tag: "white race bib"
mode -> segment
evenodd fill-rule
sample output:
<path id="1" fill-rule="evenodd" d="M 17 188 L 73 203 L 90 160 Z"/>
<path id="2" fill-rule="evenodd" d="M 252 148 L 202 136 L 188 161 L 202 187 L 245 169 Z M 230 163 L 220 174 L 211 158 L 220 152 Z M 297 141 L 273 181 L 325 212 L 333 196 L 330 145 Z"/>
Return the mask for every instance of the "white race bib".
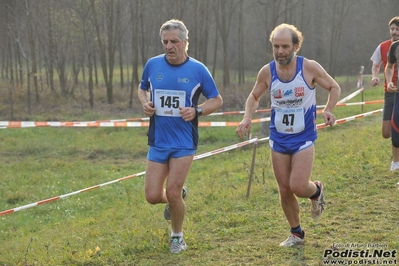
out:
<path id="1" fill-rule="evenodd" d="M 304 130 L 305 129 L 304 116 L 304 109 L 302 108 L 278 108 L 280 109 L 275 109 L 275 126 L 278 132 L 289 134 L 293 134 L 298 133 Z"/>
<path id="2" fill-rule="evenodd" d="M 179 117 L 181 116 L 179 112 L 179 107 L 185 107 L 186 91 L 166 90 L 160 89 L 156 89 L 154 93 L 154 103 L 156 110 L 156 114 L 160 116 L 164 116 Z"/>

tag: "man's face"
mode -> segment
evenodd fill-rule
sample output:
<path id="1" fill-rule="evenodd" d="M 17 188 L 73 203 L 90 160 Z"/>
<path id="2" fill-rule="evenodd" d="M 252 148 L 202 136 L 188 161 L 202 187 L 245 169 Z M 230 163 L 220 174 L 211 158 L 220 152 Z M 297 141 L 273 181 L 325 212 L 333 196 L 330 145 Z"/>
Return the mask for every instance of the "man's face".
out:
<path id="1" fill-rule="evenodd" d="M 277 32 L 276 32 L 273 38 L 272 44 L 273 46 L 273 52 L 274 58 L 276 62 L 282 65 L 288 65 L 292 60 L 295 54 L 295 47 L 292 41 L 292 36 L 290 31 L 286 30 L 282 30 Z"/>
<path id="2" fill-rule="evenodd" d="M 179 36 L 180 31 L 177 29 L 172 30 L 164 31 L 161 38 L 164 49 L 165 49 L 166 57 L 169 63 L 174 64 L 180 64 L 184 62 L 186 58 L 186 49 L 187 41 L 183 41 Z"/>
<path id="3" fill-rule="evenodd" d="M 394 41 L 395 41 L 399 40 L 399 25 L 397 25 L 394 23 L 391 24 L 389 29 L 390 29 L 391 40 Z"/>

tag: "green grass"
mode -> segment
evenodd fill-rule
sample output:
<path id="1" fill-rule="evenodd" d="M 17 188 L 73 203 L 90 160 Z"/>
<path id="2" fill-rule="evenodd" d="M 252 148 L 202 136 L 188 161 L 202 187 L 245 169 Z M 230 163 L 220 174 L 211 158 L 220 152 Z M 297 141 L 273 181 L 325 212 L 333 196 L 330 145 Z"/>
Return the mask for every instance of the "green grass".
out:
<path id="1" fill-rule="evenodd" d="M 306 233 L 306 243 L 303 247 L 281 248 L 277 245 L 289 235 L 289 228 L 279 203 L 277 187 L 272 171 L 267 142 L 259 143 L 256 154 L 255 168 L 250 197 L 246 197 L 253 150 L 251 145 L 195 161 L 186 182 L 190 195 L 187 201 L 184 233 L 189 249 L 179 255 L 170 254 L 168 248 L 170 223 L 163 219 L 163 205 L 149 205 L 144 199 L 143 176 L 133 178 L 11 214 L 1 216 L 0 236 L 1 240 L 0 265 L 320 265 L 323 251 L 335 244 L 359 243 L 363 244 L 378 243 L 387 245 L 390 250 L 399 248 L 397 219 L 398 205 L 396 184 L 399 180 L 398 174 L 389 171 L 391 142 L 381 137 L 381 113 L 329 128 L 319 130 L 319 138 L 316 143 L 316 155 L 312 180 L 322 180 L 326 188 L 326 211 L 317 223 L 310 218 L 308 200 L 300 199 L 302 225 Z M 145 171 L 146 140 L 145 129 L 137 128 L 29 128 L 29 129 L 0 129 L 0 196 L 0 211 L 6 210 Z M 201 128 L 199 154 L 234 144 L 240 141 L 236 136 L 234 127 Z M 335 114 L 338 119 L 381 108 L 383 105 L 336 107 Z M 381 87 L 365 91 L 364 100 L 382 99 Z M 254 124 L 252 131 L 253 136 L 261 136 L 259 124 Z M 238 122 L 242 116 L 233 116 L 225 119 Z M 360 95 L 350 102 L 362 101 Z M 212 117 L 203 117 L 202 121 L 209 121 Z"/>

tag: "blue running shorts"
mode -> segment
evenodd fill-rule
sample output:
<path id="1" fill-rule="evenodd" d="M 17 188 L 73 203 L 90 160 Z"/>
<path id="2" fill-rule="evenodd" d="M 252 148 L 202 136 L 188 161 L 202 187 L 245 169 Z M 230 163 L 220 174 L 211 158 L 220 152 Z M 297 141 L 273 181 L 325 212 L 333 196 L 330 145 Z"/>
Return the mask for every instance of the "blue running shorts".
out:
<path id="1" fill-rule="evenodd" d="M 148 160 L 164 164 L 171 158 L 179 158 L 181 157 L 194 155 L 197 151 L 194 149 L 171 148 L 158 148 L 150 146 L 148 151 L 147 158 Z"/>
<path id="2" fill-rule="evenodd" d="M 279 143 L 272 140 L 269 140 L 269 144 L 271 149 L 276 152 L 278 152 L 284 154 L 288 154 L 292 155 L 300 151 L 312 146 L 314 143 L 314 141 L 305 141 L 293 143 Z"/>

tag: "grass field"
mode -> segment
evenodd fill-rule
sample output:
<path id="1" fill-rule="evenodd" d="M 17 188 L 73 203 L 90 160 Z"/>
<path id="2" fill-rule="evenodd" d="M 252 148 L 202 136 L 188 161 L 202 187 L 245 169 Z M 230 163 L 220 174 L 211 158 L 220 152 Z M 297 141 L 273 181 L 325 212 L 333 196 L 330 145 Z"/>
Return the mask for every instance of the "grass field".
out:
<path id="1" fill-rule="evenodd" d="M 163 219 L 163 205 L 148 205 L 144 198 L 143 175 L 49 203 L 1 216 L 0 237 L 0 265 L 247 265 L 323 265 L 323 251 L 333 248 L 345 252 L 347 243 L 356 251 L 376 249 L 372 245 L 380 245 L 385 250 L 399 250 L 398 203 L 398 172 L 390 172 L 391 142 L 381 137 L 381 114 L 376 114 L 330 128 L 320 129 L 316 147 L 316 155 L 312 180 L 323 180 L 326 191 L 326 209 L 319 221 L 315 222 L 310 217 L 308 200 L 300 199 L 302 226 L 306 232 L 306 243 L 302 247 L 282 248 L 277 245 L 289 235 L 289 228 L 279 204 L 277 188 L 272 172 L 267 141 L 259 143 L 256 152 L 255 170 L 249 199 L 246 195 L 254 145 L 247 146 L 195 161 L 186 184 L 190 194 L 187 200 L 184 233 L 189 249 L 179 255 L 169 253 L 170 224 Z M 75 191 L 145 171 L 146 137 L 144 128 L 29 128 L 0 130 L 0 196 L 0 211 L 6 210 Z M 234 127 L 200 128 L 200 141 L 199 154 L 239 143 Z M 334 112 L 338 119 L 381 108 L 380 105 L 337 107 Z M 381 87 L 365 91 L 365 100 L 382 99 Z M 260 124 L 253 125 L 252 136 L 261 136 Z M 240 115 L 228 119 L 240 121 Z M 210 121 L 211 117 L 204 117 L 201 121 Z M 352 102 L 361 101 L 359 95 Z"/>

